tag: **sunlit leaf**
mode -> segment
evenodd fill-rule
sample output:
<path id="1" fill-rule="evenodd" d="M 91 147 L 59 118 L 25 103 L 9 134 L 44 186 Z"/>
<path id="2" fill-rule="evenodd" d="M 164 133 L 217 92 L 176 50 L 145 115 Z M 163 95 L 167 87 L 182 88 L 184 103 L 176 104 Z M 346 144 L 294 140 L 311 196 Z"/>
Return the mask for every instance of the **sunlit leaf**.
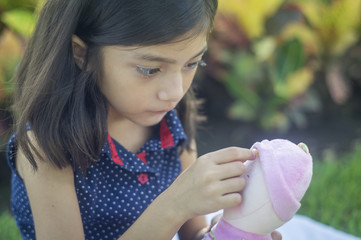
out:
<path id="1" fill-rule="evenodd" d="M 241 53 L 242 54 L 238 54 L 234 61 L 234 69 L 233 73 L 239 78 L 242 79 L 243 84 L 245 84 L 248 86 L 254 84 L 257 79 L 261 78 L 261 72 L 259 63 L 258 63 L 256 58 L 252 55 L 251 54 Z"/>
<path id="2" fill-rule="evenodd" d="M 298 70 L 304 66 L 306 59 L 302 44 L 297 38 L 292 38 L 294 39 L 289 40 L 282 44 L 276 52 L 275 61 L 271 66 L 271 75 L 274 85 L 275 92 L 280 96 L 287 96 L 288 94 L 286 79 L 288 76 Z"/>
<path id="3" fill-rule="evenodd" d="M 265 22 L 267 18 L 278 10 L 278 9 L 284 1 L 284 0 L 230 0 L 219 0 L 219 11 L 224 12 L 232 13 L 236 15 L 241 25 L 247 33 L 248 37 L 253 39 L 262 36 L 265 30 Z"/>
<path id="4" fill-rule="evenodd" d="M 360 39 L 360 38 L 355 31 L 351 31 L 346 33 L 345 33 L 336 41 L 332 47 L 331 51 L 331 55 L 335 56 L 336 57 L 340 56 L 346 51 Z"/>
<path id="5" fill-rule="evenodd" d="M 286 26 L 283 30 L 281 34 L 281 37 L 285 40 L 296 38 L 300 40 L 302 42 L 303 48 L 307 54 L 308 55 L 320 56 L 322 49 L 320 40 L 315 31 L 308 27 L 304 24 L 300 23 L 296 22 L 298 23 L 291 23 Z"/>
<path id="6" fill-rule="evenodd" d="M 306 16 L 307 21 L 309 22 L 311 26 L 321 26 L 322 24 L 323 19 L 322 18 L 324 14 L 324 8 L 322 4 L 320 2 L 312 0 L 308 0 L 302 1 L 304 0 L 298 0 L 300 1 L 295 1 L 301 9 L 302 13 Z"/>
<path id="7" fill-rule="evenodd" d="M 37 4 L 38 0 L 0 0 L 0 9 L 5 10 L 5 11 L 8 10 L 21 7 L 24 8 L 24 7 L 30 9 L 31 9 L 35 8 L 36 4 Z"/>
<path id="8" fill-rule="evenodd" d="M 38 19 L 39 16 L 41 11 L 43 8 L 45 4 L 48 0 L 32 0 L 35 1 L 36 5 L 35 3 L 35 8 L 33 12 L 35 18 Z"/>
<path id="9" fill-rule="evenodd" d="M 341 54 L 357 40 L 357 30 L 361 22 L 361 0 L 341 0 L 328 2 L 309 0 L 305 0 L 303 1 L 298 1 L 298 4 L 312 28 L 316 30 L 324 48 L 325 54 L 329 54 L 334 56 L 338 56 Z"/>
<path id="10" fill-rule="evenodd" d="M 276 48 L 276 39 L 272 37 L 265 37 L 267 38 L 263 38 L 259 41 L 254 43 L 253 45 L 253 49 L 255 53 L 255 55 L 258 61 L 261 62 L 266 60 L 270 58 L 273 54 Z"/>
<path id="11" fill-rule="evenodd" d="M 359 24 L 361 24 L 361 0 L 345 0 L 341 1 L 333 1 L 331 8 L 332 17 L 335 35 L 336 39 L 337 39 L 331 49 L 333 55 L 339 55 L 343 53 L 347 48 L 357 41 L 357 31 L 356 29 Z"/>
<path id="12" fill-rule="evenodd" d="M 361 0 L 344 0 L 340 1 L 333 1 L 333 4 L 331 5 L 331 9 L 335 27 L 340 34 L 347 32 L 348 32 L 358 26 L 361 22 Z"/>
<path id="13" fill-rule="evenodd" d="M 5 94 L 6 95 L 11 94 L 12 90 L 12 82 L 10 81 L 13 75 L 15 69 L 24 51 L 24 47 L 21 41 L 11 30 L 5 29 L 2 33 L 0 37 L 0 85 L 3 89 L 2 90 L 3 98 Z M 1 100 L 1 95 L 0 98 Z"/>
<path id="14" fill-rule="evenodd" d="M 250 121 L 255 120 L 256 116 L 256 111 L 257 109 L 252 107 L 251 105 L 244 101 L 240 100 L 239 100 L 232 105 L 229 110 L 229 117 L 233 119 L 237 119 L 246 121 Z"/>
<path id="15" fill-rule="evenodd" d="M 241 99 L 249 105 L 256 108 L 260 101 L 260 97 L 258 96 L 257 92 L 253 90 L 254 87 L 262 78 L 260 66 L 257 62 L 255 58 L 251 55 L 244 52 L 240 52 L 234 59 L 233 71 L 229 72 L 226 78 L 225 86 L 232 97 L 236 99 Z"/>
<path id="16" fill-rule="evenodd" d="M 225 85 L 231 96 L 235 98 L 236 99 L 241 99 L 246 102 L 250 105 L 256 107 L 259 103 L 260 99 L 256 92 L 251 90 L 247 84 L 243 83 L 243 79 L 234 75 L 230 75 L 226 78 Z"/>
<path id="17" fill-rule="evenodd" d="M 28 10 L 19 9 L 15 9 L 4 13 L 3 14 L 1 19 L 7 26 L 23 36 L 24 37 L 28 38 L 31 34 L 35 25 L 35 18 L 32 12 Z"/>
<path id="18" fill-rule="evenodd" d="M 284 113 L 277 111 L 272 112 L 270 111 L 261 119 L 260 124 L 262 125 L 263 129 L 267 130 L 276 129 L 280 131 L 280 132 L 284 132 L 288 130 L 290 126 L 290 123 L 287 116 Z"/>
<path id="19" fill-rule="evenodd" d="M 287 85 L 286 83 L 287 89 L 287 97 L 290 99 L 295 97 L 306 92 L 309 88 L 312 83 L 314 78 L 313 73 L 309 68 L 303 68 L 299 70 L 290 74 L 287 79 Z"/>

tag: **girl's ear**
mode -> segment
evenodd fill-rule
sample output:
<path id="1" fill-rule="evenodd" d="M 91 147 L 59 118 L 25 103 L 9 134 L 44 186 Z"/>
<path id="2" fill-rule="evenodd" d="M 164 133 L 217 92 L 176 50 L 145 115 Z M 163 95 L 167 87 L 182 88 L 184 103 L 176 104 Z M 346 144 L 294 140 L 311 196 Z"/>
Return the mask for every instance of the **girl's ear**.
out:
<path id="1" fill-rule="evenodd" d="M 77 35 L 73 35 L 72 38 L 72 47 L 73 55 L 75 62 L 80 69 L 83 69 L 86 56 L 87 52 L 87 46 Z"/>

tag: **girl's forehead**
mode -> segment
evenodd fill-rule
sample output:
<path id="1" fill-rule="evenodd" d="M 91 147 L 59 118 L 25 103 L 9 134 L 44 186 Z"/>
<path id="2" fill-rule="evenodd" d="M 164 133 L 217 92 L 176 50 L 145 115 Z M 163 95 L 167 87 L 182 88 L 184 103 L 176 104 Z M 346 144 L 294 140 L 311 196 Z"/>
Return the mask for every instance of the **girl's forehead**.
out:
<path id="1" fill-rule="evenodd" d="M 196 57 L 203 54 L 207 49 L 207 34 L 202 34 L 195 37 L 190 38 L 163 44 L 154 45 L 146 46 L 125 46 L 117 45 L 105 47 L 105 49 L 107 48 L 110 50 L 116 50 L 113 52 L 120 52 L 132 57 L 143 58 L 146 60 L 152 56 L 157 56 L 172 59 L 182 56 L 190 58 Z"/>

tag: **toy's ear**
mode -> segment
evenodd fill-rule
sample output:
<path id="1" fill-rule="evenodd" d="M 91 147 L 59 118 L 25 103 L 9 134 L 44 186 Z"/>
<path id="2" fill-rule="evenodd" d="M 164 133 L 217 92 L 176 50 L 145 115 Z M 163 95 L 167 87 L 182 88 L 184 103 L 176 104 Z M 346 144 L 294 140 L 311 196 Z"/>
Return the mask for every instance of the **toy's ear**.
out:
<path id="1" fill-rule="evenodd" d="M 80 39 L 77 35 L 73 35 L 72 38 L 72 47 L 73 55 L 75 62 L 80 69 L 83 69 L 87 52 L 87 46 L 84 42 L 84 41 Z"/>
<path id="2" fill-rule="evenodd" d="M 307 153 L 309 153 L 309 149 L 307 145 L 304 143 L 302 142 L 297 145 Z"/>

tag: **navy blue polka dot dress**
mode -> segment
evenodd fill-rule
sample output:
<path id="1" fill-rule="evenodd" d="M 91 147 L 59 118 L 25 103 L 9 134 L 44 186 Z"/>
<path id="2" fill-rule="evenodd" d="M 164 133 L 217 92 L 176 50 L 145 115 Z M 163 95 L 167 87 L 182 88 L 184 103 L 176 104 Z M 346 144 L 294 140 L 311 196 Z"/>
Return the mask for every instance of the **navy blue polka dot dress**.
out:
<path id="1" fill-rule="evenodd" d="M 156 134 L 135 154 L 129 151 L 109 136 L 105 144 L 98 162 L 90 166 L 84 176 L 80 170 L 74 170 L 75 191 L 77 195 L 86 239 L 117 239 L 128 229 L 154 199 L 168 187 L 181 172 L 181 165 L 178 154 L 178 147 L 186 138 L 183 128 L 174 110 L 171 110 L 155 128 Z M 35 240 L 35 232 L 33 219 L 28 197 L 24 183 L 18 174 L 15 167 L 16 150 L 15 135 L 9 141 L 7 156 L 9 165 L 12 171 L 12 186 L 11 205 L 14 216 L 23 238 L 27 240 Z"/>

